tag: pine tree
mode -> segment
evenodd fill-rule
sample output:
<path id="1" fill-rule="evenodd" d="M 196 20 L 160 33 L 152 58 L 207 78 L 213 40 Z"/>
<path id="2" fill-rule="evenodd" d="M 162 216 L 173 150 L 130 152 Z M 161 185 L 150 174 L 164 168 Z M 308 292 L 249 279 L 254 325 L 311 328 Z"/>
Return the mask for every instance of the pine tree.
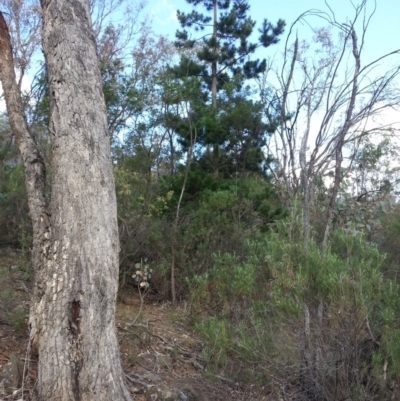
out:
<path id="1" fill-rule="evenodd" d="M 262 24 L 258 42 L 251 42 L 250 37 L 254 30 L 256 23 L 247 15 L 250 7 L 247 0 L 186 0 L 195 7 L 202 6 L 207 11 L 203 14 L 194 9 L 190 13 L 176 12 L 182 29 L 177 31 L 175 44 L 178 49 L 196 49 L 197 61 L 182 55 L 179 65 L 173 68 L 173 72 L 178 80 L 190 77 L 200 79 L 202 91 L 208 99 L 208 110 L 203 109 L 208 118 L 198 116 L 197 120 L 204 124 L 198 129 L 198 143 L 207 149 L 213 148 L 205 152 L 214 173 L 218 174 L 220 164 L 223 158 L 224 149 L 232 148 L 234 143 L 239 143 L 232 136 L 232 130 L 227 128 L 226 122 L 230 119 L 229 113 L 237 113 L 236 109 L 222 110 L 228 104 L 224 99 L 231 97 L 233 92 L 237 92 L 234 96 L 235 100 L 243 105 L 246 100 L 243 96 L 245 85 L 247 80 L 257 77 L 266 70 L 266 60 L 250 59 L 259 46 L 267 47 L 278 42 L 280 36 L 283 32 L 285 24 L 283 20 L 279 20 L 275 26 L 266 20 Z M 250 115 L 261 111 L 256 103 L 248 102 L 246 106 Z M 263 143 L 260 137 L 257 141 L 253 138 L 246 146 L 255 146 Z M 268 130 L 263 129 L 257 131 L 259 135 L 265 135 Z M 243 127 L 246 132 L 254 131 L 252 127 Z M 199 35 L 193 38 L 189 30 L 193 31 Z M 229 160 L 228 164 L 237 164 L 237 161 Z M 250 106 L 254 106 L 254 111 L 248 110 Z M 257 153 L 257 149 L 253 149 L 250 153 Z M 247 119 L 250 124 L 252 119 Z"/>
<path id="2" fill-rule="evenodd" d="M 182 57 L 180 67 L 181 74 L 185 76 L 193 74 L 200 75 L 211 89 L 213 107 L 217 108 L 217 92 L 234 76 L 241 76 L 244 80 L 257 77 L 261 73 L 265 71 L 266 65 L 265 59 L 261 61 L 257 59 L 249 61 L 248 56 L 252 55 L 259 46 L 267 47 L 278 42 L 278 38 L 283 32 L 285 24 L 283 20 L 279 20 L 275 26 L 265 19 L 260 30 L 259 43 L 251 43 L 250 38 L 256 23 L 247 14 L 250 7 L 247 0 L 185 0 L 196 7 L 202 5 L 210 15 L 202 14 L 195 10 L 189 13 L 177 12 L 178 19 L 183 29 L 176 33 L 177 40 L 175 43 L 178 48 L 190 48 L 199 47 L 197 54 L 198 62 L 196 63 L 186 57 Z M 187 28 L 193 28 L 195 32 L 204 32 L 202 36 L 192 39 L 189 34 Z M 212 31 L 205 33 L 207 28 Z"/>

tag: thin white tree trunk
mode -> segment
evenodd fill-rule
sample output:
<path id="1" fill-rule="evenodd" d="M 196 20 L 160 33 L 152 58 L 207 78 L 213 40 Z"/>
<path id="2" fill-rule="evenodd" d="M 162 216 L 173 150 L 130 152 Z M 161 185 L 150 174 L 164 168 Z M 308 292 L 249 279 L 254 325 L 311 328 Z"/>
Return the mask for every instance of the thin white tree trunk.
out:
<path id="1" fill-rule="evenodd" d="M 357 36 L 353 26 L 351 26 L 348 34 L 351 39 L 353 57 L 355 66 L 351 83 L 351 94 L 346 112 L 345 120 L 342 128 L 337 136 L 335 148 L 334 150 L 335 156 L 334 181 L 331 195 L 328 207 L 327 218 L 322 245 L 325 253 L 327 250 L 329 235 L 333 224 L 335 203 L 339 192 L 340 185 L 342 181 L 342 167 L 343 155 L 342 155 L 345 139 L 348 132 L 352 125 L 352 120 L 357 98 L 359 75 L 361 66 L 360 63 L 360 56 L 357 41 Z"/>

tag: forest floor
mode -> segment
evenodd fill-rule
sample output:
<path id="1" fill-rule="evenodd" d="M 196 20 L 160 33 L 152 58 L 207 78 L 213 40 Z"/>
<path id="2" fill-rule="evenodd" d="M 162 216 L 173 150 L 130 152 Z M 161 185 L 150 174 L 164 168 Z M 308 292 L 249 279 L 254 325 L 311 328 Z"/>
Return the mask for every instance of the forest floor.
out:
<path id="1" fill-rule="evenodd" d="M 225 401 L 271 400 L 260 387 L 239 384 L 234 379 L 235 364 L 225 365 L 223 370 L 217 372 L 208 368 L 204 352 L 204 342 L 193 331 L 189 323 L 190 318 L 184 306 L 173 307 L 168 303 L 155 303 L 141 299 L 138 291 L 132 290 L 121 295 L 117 304 L 116 323 L 124 372 L 134 400 L 141 401 L 150 400 Z M 25 256 L 15 252 L 1 252 L 0 257 L 0 375 L 11 356 L 15 355 L 25 365 L 22 389 L 10 394 L 3 394 L 0 387 L 0 400 L 29 400 L 37 375 L 37 362 L 29 356 L 28 347 L 27 318 L 28 317 L 31 276 Z"/>

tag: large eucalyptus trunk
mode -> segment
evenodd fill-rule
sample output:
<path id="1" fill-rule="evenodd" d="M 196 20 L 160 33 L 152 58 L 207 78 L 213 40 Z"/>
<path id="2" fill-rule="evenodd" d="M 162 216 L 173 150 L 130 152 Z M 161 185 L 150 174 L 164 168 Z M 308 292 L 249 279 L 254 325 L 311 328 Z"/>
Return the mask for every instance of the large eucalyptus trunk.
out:
<path id="1" fill-rule="evenodd" d="M 88 0 L 42 0 L 43 19 L 42 38 L 50 89 L 50 134 L 52 146 L 52 189 L 50 205 L 45 205 L 44 188 L 44 168 L 23 116 L 22 106 L 12 108 L 19 101 L 13 83 L 9 83 L 7 106 L 12 127 L 22 127 L 16 134 L 25 166 L 29 205 L 33 223 L 33 263 L 35 282 L 30 318 L 32 347 L 37 353 L 39 360 L 37 388 L 35 398 L 42 401 L 130 400 L 120 362 L 114 319 L 118 280 L 118 261 L 119 243 L 117 226 L 115 193 L 104 99 L 94 37 L 91 26 Z M 13 80 L 12 61 L 7 70 L 9 75 L 1 74 L 3 88 L 6 80 Z M 4 59 L 5 50 L 2 45 L 2 67 L 11 60 L 11 53 Z M 2 44 L 6 37 L 2 29 Z"/>

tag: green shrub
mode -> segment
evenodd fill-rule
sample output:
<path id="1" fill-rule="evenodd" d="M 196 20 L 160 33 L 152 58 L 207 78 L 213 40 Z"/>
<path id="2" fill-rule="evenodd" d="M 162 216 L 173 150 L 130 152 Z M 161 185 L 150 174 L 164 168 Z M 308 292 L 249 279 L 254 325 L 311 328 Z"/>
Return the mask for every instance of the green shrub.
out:
<path id="1" fill-rule="evenodd" d="M 373 245 L 360 236 L 345 230 L 338 230 L 332 234 L 329 250 L 324 254 L 315 242 L 303 243 L 299 220 L 295 218 L 290 221 L 281 221 L 276 224 L 276 230 L 263 238 L 256 238 L 246 243 L 247 258 L 238 258 L 233 254 L 214 254 L 214 266 L 207 272 L 196 276 L 192 283 L 192 304 L 197 305 L 196 328 L 207 338 L 219 343 L 223 349 L 222 353 L 240 360 L 240 367 L 254 372 L 253 377 L 261 375 L 266 383 L 274 375 L 308 400 L 320 400 L 333 401 L 339 399 L 366 400 L 385 399 L 391 391 L 390 386 L 400 373 L 400 289 L 396 282 L 385 277 L 385 256 Z M 224 327 L 224 331 L 218 331 L 218 322 Z M 211 352 L 211 362 L 215 361 L 215 353 Z"/>
<path id="2" fill-rule="evenodd" d="M 14 331 L 17 335 L 25 334 L 27 329 L 27 323 L 28 313 L 26 309 L 21 305 L 19 305 L 10 311 L 8 311 L 6 315 L 8 324 L 10 324 Z"/>
<path id="3" fill-rule="evenodd" d="M 207 344 L 203 351 L 205 357 L 212 367 L 223 367 L 227 362 L 227 351 L 232 341 L 230 334 L 231 330 L 227 321 L 223 319 L 220 319 L 213 317 L 203 320 L 202 320 L 195 324 L 195 329 L 207 340 Z"/>
<path id="4" fill-rule="evenodd" d="M 17 247 L 26 250 L 30 248 L 32 240 L 32 231 L 30 219 L 28 213 L 27 198 L 25 188 L 24 170 L 22 164 L 11 165 L 5 164 L 0 171 L 0 246 L 5 247 Z"/>
<path id="5" fill-rule="evenodd" d="M 176 292 L 179 300 L 197 296 L 201 298 L 206 295 L 189 295 L 193 288 L 191 282 L 206 272 L 216 276 L 214 280 L 220 292 L 224 278 L 220 275 L 233 273 L 242 279 L 236 281 L 234 292 L 241 291 L 242 281 L 249 270 L 240 265 L 248 256 L 246 241 L 258 235 L 261 229 L 266 230 L 270 224 L 284 215 L 283 210 L 278 207 L 272 188 L 266 178 L 251 175 L 229 179 L 219 178 L 200 170 L 195 166 L 190 172 L 181 207 L 174 247 L 175 252 Z M 183 177 L 181 172 L 174 176 L 159 179 L 139 169 L 135 160 L 135 156 L 122 158 L 114 168 L 117 196 L 120 227 L 121 256 L 120 275 L 122 285 L 135 285 L 131 279 L 135 264 L 146 257 L 154 269 L 151 287 L 158 297 L 166 299 L 169 295 L 171 259 L 171 237 L 175 223 L 177 202 L 180 194 Z M 214 269 L 216 264 L 225 264 L 225 273 L 219 268 Z M 233 252 L 235 260 L 224 260 Z M 219 299 L 214 299 L 213 304 L 218 303 Z M 228 265 L 235 267 L 232 271 Z"/>

